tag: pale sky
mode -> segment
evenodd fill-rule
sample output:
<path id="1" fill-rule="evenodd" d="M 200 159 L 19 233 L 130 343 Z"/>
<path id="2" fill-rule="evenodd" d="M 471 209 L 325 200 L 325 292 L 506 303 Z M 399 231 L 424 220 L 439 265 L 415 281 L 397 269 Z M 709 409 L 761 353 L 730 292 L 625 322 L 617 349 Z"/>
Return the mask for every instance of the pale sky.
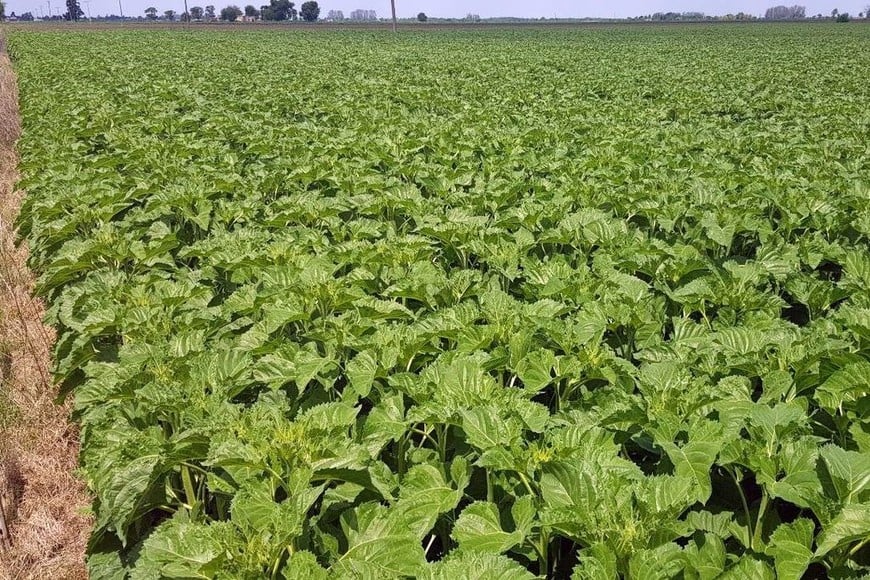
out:
<path id="1" fill-rule="evenodd" d="M 469 12 L 478 14 L 482 17 L 507 16 L 530 17 L 623 17 L 660 12 L 698 11 L 713 15 L 744 12 L 761 16 L 768 7 L 780 4 L 805 4 L 808 16 L 820 13 L 828 15 L 833 8 L 856 15 L 864 10 L 870 0 L 824 0 L 803 2 L 799 0 L 771 0 L 767 1 L 723 0 L 524 0 L 396 0 L 398 17 L 412 17 L 422 10 L 432 17 L 462 17 Z M 343 10 L 347 18 L 351 10 L 359 8 L 376 10 L 380 18 L 390 15 L 390 0 L 319 0 L 322 17 L 331 9 Z M 161 13 L 170 8 L 181 14 L 183 10 L 183 0 L 121 0 L 125 16 L 140 16 L 148 6 L 155 6 Z M 35 15 L 48 13 L 48 0 L 7 0 L 7 13 L 32 11 Z M 80 0 L 83 10 L 95 16 L 99 14 L 118 13 L 118 0 Z M 229 4 L 237 4 L 242 7 L 248 3 L 258 6 L 267 4 L 269 0 L 188 0 L 188 6 L 213 4 L 218 9 Z M 56 13 L 65 11 L 64 0 L 51 0 L 51 8 Z M 304 0 L 296 0 L 297 9 Z"/>

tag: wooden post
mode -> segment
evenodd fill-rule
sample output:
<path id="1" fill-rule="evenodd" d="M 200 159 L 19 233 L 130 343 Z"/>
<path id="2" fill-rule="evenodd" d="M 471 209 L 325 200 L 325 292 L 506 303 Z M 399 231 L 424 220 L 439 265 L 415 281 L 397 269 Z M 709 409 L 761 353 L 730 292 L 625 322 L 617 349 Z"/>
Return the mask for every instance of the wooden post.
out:
<path id="1" fill-rule="evenodd" d="M 391 0 L 392 18 L 392 29 L 394 33 L 397 32 L 397 21 L 395 4 L 395 0 Z"/>
<path id="2" fill-rule="evenodd" d="M 4 490 L 0 489 L 0 551 L 3 551 L 11 546 L 11 538 L 8 529 L 6 519 L 6 511 L 5 504 L 3 500 L 3 494 Z"/>

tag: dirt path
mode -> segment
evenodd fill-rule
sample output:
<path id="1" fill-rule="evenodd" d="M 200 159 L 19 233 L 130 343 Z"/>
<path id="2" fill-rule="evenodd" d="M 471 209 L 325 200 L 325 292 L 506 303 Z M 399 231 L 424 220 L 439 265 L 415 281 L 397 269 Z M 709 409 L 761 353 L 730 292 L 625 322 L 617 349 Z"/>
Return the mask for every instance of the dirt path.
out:
<path id="1" fill-rule="evenodd" d="M 84 550 L 91 521 L 87 512 L 89 503 L 83 483 L 75 477 L 78 454 L 78 432 L 69 421 L 69 405 L 60 408 L 53 401 L 55 390 L 50 382 L 49 363 L 54 332 L 42 324 L 43 304 L 32 297 L 33 277 L 26 265 L 27 247 L 15 245 L 14 221 L 23 194 L 15 189 L 18 160 L 14 145 L 20 133 L 16 77 L 4 48 L 3 34 L 0 30 L 0 493 L 10 537 L 0 539 L 0 580 L 29 578 L 76 579 L 87 577 L 84 564 Z M 11 548 L 3 550 L 4 539 L 11 543 Z"/>

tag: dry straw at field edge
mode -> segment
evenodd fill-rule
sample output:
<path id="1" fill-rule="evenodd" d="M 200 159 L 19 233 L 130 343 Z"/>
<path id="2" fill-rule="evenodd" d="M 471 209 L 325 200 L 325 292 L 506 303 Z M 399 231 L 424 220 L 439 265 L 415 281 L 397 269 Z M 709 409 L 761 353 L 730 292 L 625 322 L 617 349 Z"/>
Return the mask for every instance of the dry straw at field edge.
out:
<path id="1" fill-rule="evenodd" d="M 7 181 L 14 176 L 15 165 L 14 160 L 14 146 L 20 134 L 20 124 L 17 103 L 17 87 L 16 80 L 5 51 L 5 38 L 0 31 L 0 56 L 3 60 L 0 69 L 0 151 L 4 152 L 0 162 L 0 179 L 4 184 L 13 183 L 15 181 Z"/>
<path id="2" fill-rule="evenodd" d="M 26 266 L 27 247 L 15 245 L 14 219 L 19 209 L 22 193 L 16 190 L 17 169 L 16 141 L 20 134 L 16 79 L 0 34 L 0 343 L 2 362 L 0 366 L 0 404 L 7 408 L 0 421 L 0 490 L 10 534 L 11 548 L 0 551 L 0 579 L 47 578 L 71 579 L 86 578 L 84 551 L 91 522 L 86 512 L 89 501 L 82 482 L 76 476 L 78 449 L 77 431 L 69 424 L 69 406 L 57 406 L 54 402 L 55 391 L 49 379 L 48 363 L 54 336 L 42 323 L 43 305 L 32 296 L 33 277 Z"/>

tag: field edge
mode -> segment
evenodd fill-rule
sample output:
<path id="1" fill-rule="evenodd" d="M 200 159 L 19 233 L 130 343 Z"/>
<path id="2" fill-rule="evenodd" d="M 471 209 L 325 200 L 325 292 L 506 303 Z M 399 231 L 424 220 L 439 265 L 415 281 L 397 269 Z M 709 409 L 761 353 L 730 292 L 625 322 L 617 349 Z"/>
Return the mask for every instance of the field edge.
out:
<path id="1" fill-rule="evenodd" d="M 70 422 L 70 403 L 59 407 L 54 401 L 56 390 L 51 383 L 50 360 L 55 331 L 43 324 L 44 306 L 32 293 L 34 277 L 26 265 L 28 252 L 26 244 L 16 245 L 15 219 L 24 193 L 16 188 L 18 158 L 15 146 L 20 133 L 16 74 L 6 51 L 4 33 L 0 30 L 0 408 L 0 440 L 4 443 L 0 452 L 0 488 L 11 538 L 11 549 L 0 553 L 0 579 L 53 578 L 76 580 L 87 577 L 84 554 L 91 523 L 89 500 L 84 483 L 77 476 L 79 444 L 77 427 Z"/>

